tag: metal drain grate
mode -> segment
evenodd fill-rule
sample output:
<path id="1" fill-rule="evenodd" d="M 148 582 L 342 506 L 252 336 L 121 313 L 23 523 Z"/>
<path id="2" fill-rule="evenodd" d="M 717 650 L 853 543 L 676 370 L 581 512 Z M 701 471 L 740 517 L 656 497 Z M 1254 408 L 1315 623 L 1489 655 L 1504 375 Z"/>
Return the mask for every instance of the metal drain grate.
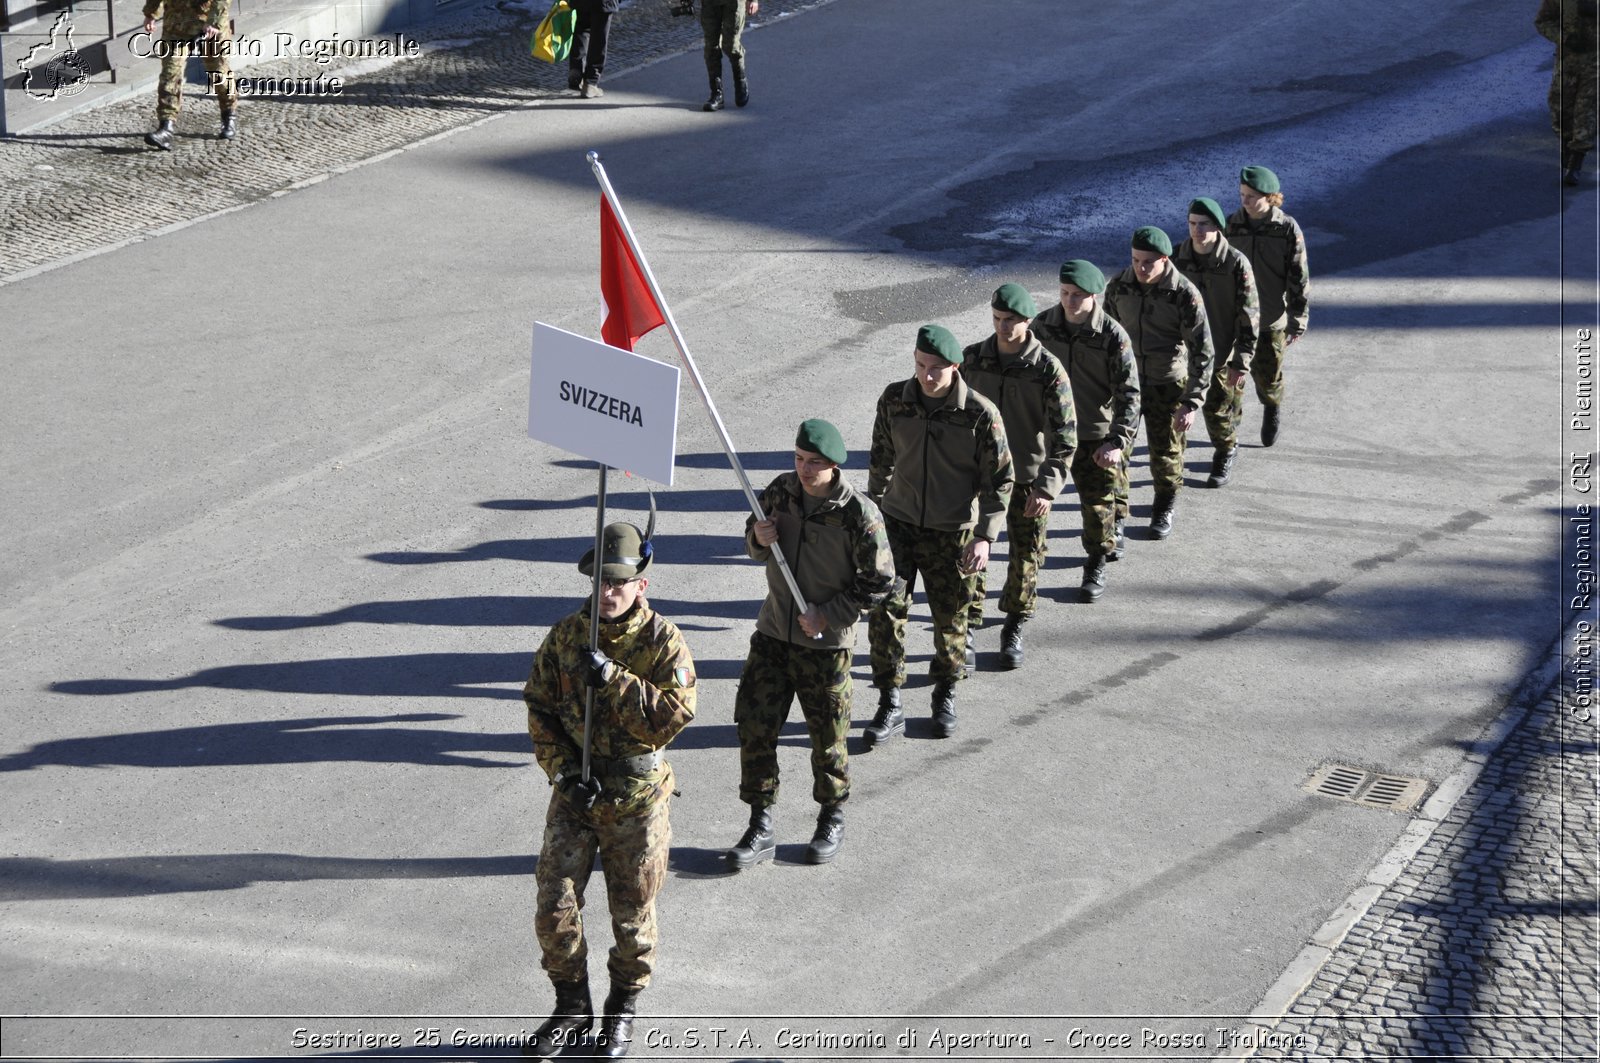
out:
<path id="1" fill-rule="evenodd" d="M 1419 804 L 1427 792 L 1429 783 L 1424 779 L 1379 773 L 1347 765 L 1332 764 L 1318 768 L 1303 787 L 1308 792 L 1354 803 L 1362 806 L 1400 812 L 1409 812 Z"/>

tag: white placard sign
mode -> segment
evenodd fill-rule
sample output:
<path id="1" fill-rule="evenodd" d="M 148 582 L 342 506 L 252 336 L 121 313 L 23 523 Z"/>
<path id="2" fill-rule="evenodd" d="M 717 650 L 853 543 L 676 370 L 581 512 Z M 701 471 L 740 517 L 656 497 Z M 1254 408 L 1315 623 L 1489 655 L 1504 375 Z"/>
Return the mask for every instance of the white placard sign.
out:
<path id="1" fill-rule="evenodd" d="M 680 368 L 537 322 L 533 334 L 529 403 L 528 435 L 578 455 L 670 486 L 673 481 Z"/>

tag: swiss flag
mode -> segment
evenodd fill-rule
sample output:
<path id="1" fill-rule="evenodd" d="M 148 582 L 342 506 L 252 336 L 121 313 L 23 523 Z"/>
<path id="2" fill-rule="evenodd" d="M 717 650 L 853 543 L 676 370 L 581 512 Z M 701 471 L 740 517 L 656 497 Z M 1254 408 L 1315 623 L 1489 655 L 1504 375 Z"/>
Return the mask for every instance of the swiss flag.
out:
<path id="1" fill-rule="evenodd" d="M 655 300 L 607 199 L 603 194 L 600 200 L 600 282 L 602 301 L 601 335 L 604 342 L 611 346 L 631 351 L 636 340 L 666 322 L 664 314 Z"/>

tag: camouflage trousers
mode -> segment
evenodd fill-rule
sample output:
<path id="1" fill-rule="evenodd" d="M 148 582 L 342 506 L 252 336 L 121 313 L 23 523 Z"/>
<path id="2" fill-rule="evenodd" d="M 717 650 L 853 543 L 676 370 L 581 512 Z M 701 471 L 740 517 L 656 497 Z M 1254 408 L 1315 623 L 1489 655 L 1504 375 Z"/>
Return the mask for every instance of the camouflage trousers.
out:
<path id="1" fill-rule="evenodd" d="M 1282 405 L 1285 393 L 1283 370 L 1286 355 L 1287 333 L 1281 329 L 1262 328 L 1250 369 L 1258 399 L 1264 405 Z"/>
<path id="2" fill-rule="evenodd" d="M 1597 114 L 1596 99 L 1596 54 L 1591 53 L 1570 53 L 1558 56 L 1548 96 L 1548 101 L 1554 130 L 1561 139 L 1563 147 L 1569 150 L 1587 152 L 1595 147 Z"/>
<path id="3" fill-rule="evenodd" d="M 810 736 L 814 800 L 821 804 L 842 802 L 848 797 L 849 784 L 846 740 L 851 719 L 852 690 L 851 649 L 809 649 L 757 632 L 753 635 L 736 696 L 734 717 L 740 745 L 740 799 L 756 808 L 775 805 L 779 791 L 778 738 L 790 712 L 791 701 L 797 696 Z"/>
<path id="4" fill-rule="evenodd" d="M 1082 534 L 1085 553 L 1092 556 L 1109 554 L 1115 551 L 1115 528 L 1118 482 L 1123 483 L 1126 498 L 1125 482 L 1120 465 L 1107 469 L 1100 467 L 1093 459 L 1094 453 L 1105 441 L 1082 441 L 1073 455 L 1070 471 L 1078 499 L 1082 523 Z"/>
<path id="5" fill-rule="evenodd" d="M 185 71 L 191 53 L 202 56 L 208 83 L 216 94 L 222 113 L 236 110 L 237 98 L 234 78 L 228 59 L 232 41 L 232 29 L 224 25 L 219 36 L 211 41 L 199 44 L 193 42 L 194 35 L 181 39 L 163 37 L 164 53 L 161 60 L 156 117 L 158 122 L 174 119 L 180 111 Z"/>
<path id="6" fill-rule="evenodd" d="M 1223 364 L 1215 371 L 1202 411 L 1210 440 L 1216 449 L 1231 450 L 1237 446 L 1237 432 L 1242 419 L 1244 386 L 1242 382 L 1236 389 L 1228 385 L 1229 368 Z"/>
<path id="7" fill-rule="evenodd" d="M 537 898 L 535 930 L 543 955 L 542 966 L 554 983 L 588 980 L 588 951 L 583 929 L 584 895 L 597 850 L 606 887 L 614 940 L 607 965 L 612 983 L 620 987 L 643 990 L 649 983 L 658 937 L 655 900 L 666 874 L 671 833 L 669 818 L 671 778 L 667 780 L 663 796 L 638 815 L 621 815 L 603 799 L 587 812 L 572 806 L 559 792 L 552 792 L 536 874 Z"/>
<path id="8" fill-rule="evenodd" d="M 746 18 L 746 0 L 702 0 L 700 15 L 701 26 L 704 34 L 704 56 L 708 74 L 714 78 L 722 76 L 722 54 L 728 56 L 736 76 L 742 71 L 746 53 L 741 40 Z"/>
<path id="9" fill-rule="evenodd" d="M 922 573 L 933 618 L 935 651 L 929 673 L 935 681 L 965 678 L 965 652 L 971 589 L 968 579 L 960 570 L 960 557 L 973 535 L 972 530 L 944 531 L 918 527 L 884 514 L 884 521 L 896 572 L 903 585 L 869 613 L 868 627 L 873 685 L 880 690 L 904 686 L 906 679 L 905 631 L 917 573 Z"/>
<path id="10" fill-rule="evenodd" d="M 1184 458 L 1187 440 L 1185 432 L 1178 431 L 1173 425 L 1173 416 L 1179 408 L 1187 383 L 1186 379 L 1169 382 L 1141 382 L 1141 402 L 1144 413 L 1144 425 L 1148 434 L 1147 453 L 1156 495 L 1174 495 L 1182 488 Z M 1117 492 L 1118 515 L 1125 520 L 1128 512 L 1130 452 L 1125 450 Z"/>
<path id="11" fill-rule="evenodd" d="M 1008 556 L 1007 575 L 999 605 L 1000 613 L 1032 616 L 1036 609 L 1038 574 L 1047 553 L 1047 534 L 1049 522 L 1049 511 L 1037 518 L 1025 516 L 1023 512 L 1031 491 L 1025 487 L 1014 490 L 1007 510 L 1007 542 Z M 969 577 L 972 598 L 968 613 L 968 628 L 974 630 L 982 627 L 987 589 L 987 570 L 981 570 Z"/>

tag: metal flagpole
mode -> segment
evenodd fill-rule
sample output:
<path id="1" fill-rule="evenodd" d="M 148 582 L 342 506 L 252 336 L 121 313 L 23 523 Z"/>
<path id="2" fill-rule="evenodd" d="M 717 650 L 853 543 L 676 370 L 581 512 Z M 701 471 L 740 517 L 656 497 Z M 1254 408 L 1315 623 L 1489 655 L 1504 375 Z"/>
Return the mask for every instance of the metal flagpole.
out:
<path id="1" fill-rule="evenodd" d="M 705 405 L 730 463 L 737 475 L 751 511 L 758 521 L 766 520 L 746 473 L 685 341 L 661 292 L 616 196 L 597 152 L 591 151 L 586 155 L 603 193 L 610 205 L 656 302 L 664 317 L 666 326 Z M 774 542 L 770 549 L 798 609 L 804 613 L 808 607 L 778 543 Z"/>
<path id="2" fill-rule="evenodd" d="M 592 571 L 592 593 L 589 644 L 592 649 L 598 650 L 602 573 L 604 550 L 603 537 L 605 522 L 607 467 L 604 463 L 599 463 L 595 537 Z M 585 783 L 590 779 L 590 755 L 592 720 L 595 700 L 595 687 L 586 684 L 586 700 L 582 744 L 581 777 Z"/>

